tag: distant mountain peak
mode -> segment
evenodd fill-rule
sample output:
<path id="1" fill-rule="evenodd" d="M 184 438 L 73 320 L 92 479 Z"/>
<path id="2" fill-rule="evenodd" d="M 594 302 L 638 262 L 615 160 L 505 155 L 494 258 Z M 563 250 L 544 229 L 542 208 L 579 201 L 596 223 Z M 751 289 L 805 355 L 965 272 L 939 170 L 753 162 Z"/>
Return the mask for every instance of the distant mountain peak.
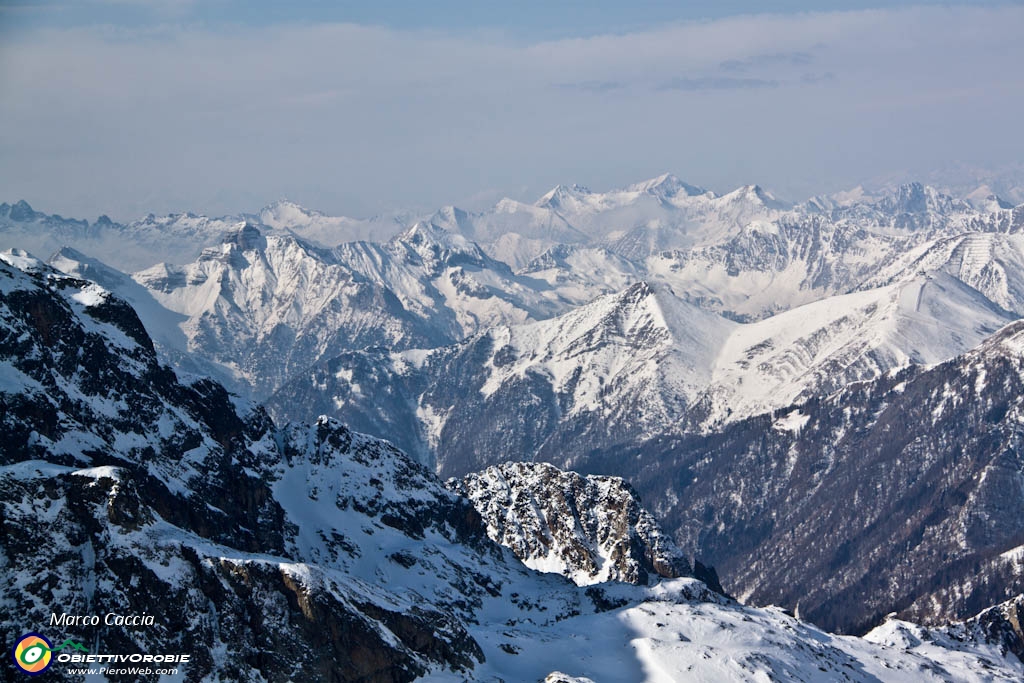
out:
<path id="1" fill-rule="evenodd" d="M 257 225 L 246 220 L 239 223 L 230 231 L 223 236 L 222 243 L 226 245 L 233 245 L 244 251 L 255 250 L 265 248 L 266 241 Z"/>
<path id="2" fill-rule="evenodd" d="M 793 208 L 790 204 L 775 197 L 771 192 L 756 184 L 751 184 L 739 187 L 723 195 L 716 197 L 716 203 L 723 209 L 727 211 L 733 211 L 737 209 L 747 212 L 752 210 L 759 216 L 763 217 L 765 211 L 785 211 Z"/>
<path id="3" fill-rule="evenodd" d="M 779 209 L 786 208 L 785 203 L 776 198 L 772 193 L 758 184 L 746 185 L 740 190 L 744 198 L 754 202 L 759 203 L 769 208 L 775 208 Z"/>
<path id="4" fill-rule="evenodd" d="M 972 205 L 975 209 L 989 211 L 1010 209 L 1015 208 L 1013 204 L 1005 200 L 997 194 L 987 185 L 983 184 L 965 196 L 966 201 Z"/>
<path id="5" fill-rule="evenodd" d="M 902 214 L 922 215 L 930 213 L 946 214 L 959 209 L 970 209 L 969 204 L 963 201 L 954 199 L 931 186 L 915 181 L 896 186 L 892 191 L 877 202 L 876 206 L 889 213 Z"/>
<path id="6" fill-rule="evenodd" d="M 451 233 L 438 225 L 430 221 L 418 221 L 403 232 L 398 235 L 394 240 L 407 242 L 415 244 L 427 242 L 436 242 L 440 243 L 447 242 Z"/>
<path id="7" fill-rule="evenodd" d="M 540 198 L 536 204 L 536 206 L 548 208 L 557 208 L 568 198 L 585 196 L 593 194 L 589 188 L 576 184 L 567 185 L 559 184 Z"/>
<path id="8" fill-rule="evenodd" d="M 440 208 L 430 217 L 429 222 L 446 230 L 454 232 L 459 232 L 467 236 L 472 237 L 474 231 L 470 215 L 464 210 L 453 205 L 447 205 Z"/>
<path id="9" fill-rule="evenodd" d="M 674 197 L 681 191 L 688 196 L 698 196 L 708 193 L 706 189 L 686 183 L 673 174 L 665 173 L 654 178 L 630 185 L 626 189 L 627 191 L 647 193 L 664 198 Z"/>
<path id="10" fill-rule="evenodd" d="M 452 219 L 460 219 L 468 216 L 467 212 L 453 205 L 445 205 L 437 210 L 436 215 L 443 216 Z"/>
<path id="11" fill-rule="evenodd" d="M 307 219 L 324 215 L 323 213 L 306 207 L 289 199 L 283 198 L 270 203 L 263 208 L 259 214 L 261 219 L 265 216 L 281 219 L 293 214 Z"/>
<path id="12" fill-rule="evenodd" d="M 9 215 L 10 219 L 16 222 L 29 222 L 35 220 L 37 214 L 29 204 L 23 198 L 10 207 Z"/>
<path id="13" fill-rule="evenodd" d="M 466 256 L 474 260 L 489 260 L 477 244 L 461 234 L 446 229 L 430 221 L 419 221 L 393 239 L 391 243 L 405 244 L 412 248 L 425 258 L 439 259 L 444 260 L 449 256 L 455 254 Z"/>
<path id="14" fill-rule="evenodd" d="M 635 303 L 651 297 L 655 297 L 657 293 L 656 287 L 646 280 L 641 280 L 629 286 L 622 294 L 620 298 L 624 302 Z"/>

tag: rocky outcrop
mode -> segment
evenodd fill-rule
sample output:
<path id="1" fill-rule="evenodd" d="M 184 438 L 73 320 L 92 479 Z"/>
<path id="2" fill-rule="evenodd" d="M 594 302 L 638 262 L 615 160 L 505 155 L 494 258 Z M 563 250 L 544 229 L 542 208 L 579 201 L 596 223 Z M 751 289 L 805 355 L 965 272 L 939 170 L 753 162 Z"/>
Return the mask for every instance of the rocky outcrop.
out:
<path id="1" fill-rule="evenodd" d="M 962 623 L 961 628 L 973 634 L 977 634 L 978 638 L 999 644 L 1003 651 L 1011 653 L 1024 662 L 1024 595 L 1019 595 L 1012 599 L 988 609 Z"/>
<path id="2" fill-rule="evenodd" d="M 670 578 L 690 575 L 690 567 L 670 537 L 663 533 L 654 518 L 642 507 L 635 491 L 619 477 L 586 477 L 541 463 L 506 463 L 460 479 L 451 479 L 446 483 L 449 489 L 468 498 L 482 516 L 491 539 L 511 549 L 519 559 L 532 568 L 564 574 L 581 586 L 613 580 L 645 585 L 658 577 Z"/>

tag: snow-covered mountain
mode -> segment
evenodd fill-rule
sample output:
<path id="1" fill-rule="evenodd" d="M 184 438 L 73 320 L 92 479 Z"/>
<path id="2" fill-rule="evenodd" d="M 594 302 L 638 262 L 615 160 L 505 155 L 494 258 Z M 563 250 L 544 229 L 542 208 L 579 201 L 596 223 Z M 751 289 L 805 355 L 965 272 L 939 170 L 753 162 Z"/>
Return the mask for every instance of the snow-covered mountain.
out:
<path id="1" fill-rule="evenodd" d="M 550 208 L 528 204 L 509 199 L 503 199 L 490 209 L 479 213 L 468 213 L 454 207 L 444 207 L 431 217 L 431 222 L 453 232 L 459 233 L 480 244 L 491 256 L 508 264 L 514 268 L 519 268 L 537 255 L 549 248 L 561 244 L 583 244 L 590 240 L 589 236 L 573 226 L 555 211 Z"/>
<path id="2" fill-rule="evenodd" d="M 569 261 L 565 247 L 559 247 L 523 267 L 521 273 L 539 276 L 561 292 L 584 291 L 606 293 L 611 283 L 641 279 L 666 282 L 687 299 L 738 320 L 757 320 L 793 307 L 860 288 L 887 269 L 899 265 L 910 251 L 929 248 L 935 241 L 975 233 L 1019 233 L 1024 226 L 1024 208 L 981 210 L 915 183 L 878 197 L 859 197 L 857 201 L 841 202 L 817 198 L 786 210 L 762 196 L 759 188 L 743 188 L 720 198 L 690 197 L 676 209 L 690 212 L 674 224 L 675 236 L 639 250 L 623 249 L 618 241 L 603 243 L 633 261 L 619 262 L 593 247 L 573 247 Z"/>
<path id="3" fill-rule="evenodd" d="M 127 275 L 95 259 L 89 257 L 69 247 L 63 247 L 49 258 L 49 264 L 61 272 L 80 279 L 93 281 L 128 302 L 138 315 L 160 356 L 177 370 L 201 376 L 208 376 L 228 386 L 238 386 L 235 377 L 216 361 L 195 353 L 190 347 L 185 327 L 187 316 L 168 309 L 155 298 L 153 293 Z"/>
<path id="4" fill-rule="evenodd" d="M 725 588 L 749 601 L 781 604 L 826 627 L 857 632 L 875 625 L 888 611 L 929 625 L 959 619 L 1018 594 L 1024 586 L 1024 522 L 1020 510 L 1024 501 L 1021 416 L 1024 393 L 1024 322 L 1010 323 L 971 352 L 931 368 L 912 366 L 869 382 L 855 383 L 833 394 L 732 424 L 711 435 L 656 439 L 648 443 L 607 449 L 592 456 L 591 469 L 616 472 L 631 481 L 686 553 L 698 553 L 716 565 Z"/>
<path id="5" fill-rule="evenodd" d="M 743 607 L 691 578 L 670 579 L 651 586 L 610 583 L 583 588 L 553 574 L 535 573 L 487 537 L 485 524 L 471 502 L 446 490 L 434 476 L 385 442 L 357 434 L 329 418 L 278 428 L 259 407 L 233 399 L 216 383 L 198 378 L 184 383 L 158 361 L 151 342 L 129 306 L 94 283 L 60 274 L 21 252 L 0 257 L 0 437 L 0 500 L 4 516 L 1 630 L 8 643 L 29 628 L 85 643 L 92 652 L 183 652 L 192 657 L 182 668 L 188 680 L 532 680 L 553 679 L 678 680 L 690 676 L 734 681 L 783 674 L 799 679 L 988 681 L 1020 679 L 1024 666 L 1007 648 L 1015 635 L 1005 605 L 961 626 L 923 631 L 905 623 L 891 623 L 867 639 L 833 636 L 775 610 Z M 49 621 L 54 608 L 69 614 L 149 614 L 154 626 L 129 630 L 77 624 L 57 630 Z M 599 516 L 595 536 L 611 539 L 625 530 Z M 48 675 L 55 680 L 78 680 L 56 666 Z"/>
<path id="6" fill-rule="evenodd" d="M 693 483 L 675 448 L 755 450 L 787 463 L 792 456 L 771 450 L 806 438 L 810 413 L 792 406 L 854 395 L 859 382 L 877 386 L 902 368 L 926 369 L 975 348 L 994 331 L 1024 314 L 1024 210 L 981 191 L 961 200 L 916 183 L 872 193 L 859 190 L 789 206 L 755 185 L 718 196 L 667 176 L 602 194 L 571 185 L 557 188 L 532 205 L 508 200 L 477 214 L 448 206 L 427 219 L 400 213 L 364 221 L 334 218 L 283 201 L 253 215 L 219 218 L 179 214 L 120 225 L 103 219 L 90 223 L 41 214 L 25 204 L 0 205 L 0 247 L 27 246 L 76 279 L 93 278 L 134 306 L 159 357 L 184 373 L 212 376 L 242 395 L 267 397 L 274 417 L 303 423 L 317 413 L 341 417 L 356 430 L 387 438 L 429 468 L 460 477 L 506 460 L 547 460 L 562 466 L 629 477 L 675 534 L 683 527 L 678 508 L 700 520 L 701 538 L 677 537 L 685 553 L 713 557 L 730 591 L 793 608 L 792 587 L 771 573 L 744 575 L 721 557 L 733 533 L 742 541 L 751 524 L 763 533 L 774 509 L 753 521 L 728 506 L 748 504 L 742 467 L 728 473 L 729 493 L 699 495 L 706 508 L 673 498 Z M 968 588 L 957 568 L 914 556 L 904 592 L 883 583 L 897 580 L 887 567 L 871 564 L 870 579 L 840 576 L 800 608 L 824 625 L 858 630 L 891 610 L 934 623 L 962 617 L 1021 591 L 1015 569 L 981 551 L 978 568 L 987 578 Z M 891 538 L 849 540 L 864 556 L 887 552 Z M 802 542 L 778 564 L 798 573 L 793 564 L 814 541 L 799 529 L 789 528 Z M 952 428 L 931 450 L 952 458 L 962 445 Z M 911 500 L 910 483 L 889 479 L 877 484 Z M 848 479 L 829 491 L 839 501 L 858 472 L 841 470 Z M 955 507 L 966 484 L 956 480 L 944 505 Z M 975 559 L 944 548 L 930 551 L 970 564 Z M 869 599 L 855 610 L 849 595 L 862 588 Z M 795 482 L 805 494 L 817 481 L 810 475 Z M 1013 557 L 1024 538 L 999 551 Z M 831 420 L 853 424 L 837 407 Z M 921 579 L 937 565 L 945 575 Z M 863 568 L 850 560 L 842 572 Z"/>
<path id="7" fill-rule="evenodd" d="M 161 306 L 185 319 L 179 326 L 186 337 L 189 351 L 223 367 L 235 379 L 234 388 L 250 388 L 257 395 L 265 394 L 320 359 L 353 348 L 382 344 L 397 348 L 431 346 L 450 339 L 423 319 L 412 315 L 390 291 L 353 273 L 328 250 L 290 235 L 262 234 L 258 228 L 245 222 L 227 234 L 219 245 L 205 249 L 197 260 L 182 267 L 163 263 L 136 273 L 133 277 Z"/>
<path id="8" fill-rule="evenodd" d="M 944 273 L 956 278 L 981 293 L 991 301 L 1018 316 L 1024 316 L 1024 234 L 981 233 L 967 233 L 928 242 L 910 251 L 861 285 L 865 289 L 884 284 L 909 280 L 923 273 L 932 274 Z"/>
<path id="9" fill-rule="evenodd" d="M 412 314 L 440 328 L 448 339 L 459 340 L 495 325 L 543 319 L 568 309 L 573 303 L 534 279 L 516 274 L 505 263 L 492 259 L 475 243 L 461 235 L 447 231 L 433 223 L 419 222 L 384 244 L 357 242 L 340 245 L 334 251 L 335 256 L 354 273 L 392 292 Z"/>
<path id="10" fill-rule="evenodd" d="M 351 349 L 379 346 L 391 348 L 430 348 L 452 343 L 496 324 L 543 319 L 572 305 L 540 282 L 514 273 L 503 263 L 493 260 L 468 239 L 421 222 L 384 244 L 351 241 L 329 250 L 289 234 L 264 233 L 256 226 L 243 222 L 224 235 L 221 243 L 205 250 L 196 261 L 182 266 L 162 263 L 134 274 L 123 291 L 113 277 L 108 280 L 114 291 L 137 303 L 150 298 L 167 311 L 148 318 L 155 326 L 179 319 L 165 336 L 184 339 L 188 352 L 223 369 L 235 390 L 263 396 L 319 361 Z M 68 272 L 80 272 L 66 252 L 51 261 Z M 135 291 L 141 284 L 147 295 Z"/>
<path id="11" fill-rule="evenodd" d="M 522 268 L 548 248 L 561 244 L 605 247 L 639 263 L 666 250 L 687 252 L 726 244 L 748 234 L 798 233 L 784 237 L 785 248 L 777 241 L 771 252 L 789 253 L 789 260 L 818 256 L 820 250 L 839 252 L 853 232 L 860 239 L 866 231 L 875 241 L 897 243 L 887 248 L 899 250 L 901 240 L 916 244 L 924 240 L 965 231 L 1019 231 L 1021 218 L 1007 202 L 993 199 L 982 202 L 957 199 L 918 183 L 903 184 L 878 195 L 854 192 L 831 197 L 817 197 L 796 205 L 784 203 L 759 186 L 751 184 L 721 195 L 690 186 L 669 174 L 619 190 L 599 194 L 578 186 L 557 186 L 531 206 L 505 199 L 485 212 L 468 213 L 450 207 L 437 215 L 435 222 L 479 242 L 490 255 Z M 832 249 L 833 232 L 838 243 Z M 872 245 L 862 245 L 870 253 Z"/>
<path id="12" fill-rule="evenodd" d="M 361 241 L 385 242 L 418 220 L 417 213 L 398 211 L 363 219 L 359 219 L 342 216 L 331 216 L 287 200 L 279 200 L 266 206 L 254 216 L 244 216 L 240 218 L 273 230 L 289 232 L 297 236 L 324 246 L 332 247 L 346 242 Z"/>
<path id="13" fill-rule="evenodd" d="M 386 352 L 374 350 L 344 354 L 311 370 L 310 377 L 288 383 L 267 402 L 274 414 L 290 420 L 296 405 L 328 410 L 362 430 L 406 426 L 390 432 L 401 446 L 431 462 L 445 475 L 461 475 L 518 454 L 548 458 L 547 452 L 562 454 L 557 462 L 565 467 L 588 446 L 659 430 L 668 421 L 679 421 L 711 375 L 713 350 L 736 324 L 641 283 L 546 321 L 492 328 L 462 343 L 429 351 Z"/>
<path id="14" fill-rule="evenodd" d="M 117 223 L 102 215 L 93 223 L 83 220 L 66 219 L 58 215 L 48 215 L 35 211 L 23 200 L 13 205 L 0 204 L 0 249 L 21 248 L 44 259 L 63 247 L 69 247 L 102 261 L 123 272 L 130 272 L 164 261 L 183 263 L 193 260 L 203 248 L 215 245 L 240 220 L 232 217 L 214 218 L 187 213 L 157 217 L 152 214 L 127 224 Z"/>
<path id="15" fill-rule="evenodd" d="M 380 436 L 395 434 L 402 446 L 431 462 L 445 475 L 461 475 L 501 461 L 508 453 L 545 460 L 570 468 L 585 466 L 588 452 L 614 444 L 633 443 L 668 434 L 707 432 L 724 424 L 841 389 L 851 382 L 869 380 L 906 365 L 939 363 L 971 349 L 1015 317 L 954 276 L 938 273 L 808 304 L 758 322 L 739 324 L 676 297 L 668 287 L 641 282 L 551 319 L 519 325 L 495 327 L 460 344 L 431 351 L 347 353 L 311 371 L 311 375 L 285 385 L 268 403 L 274 413 L 294 420 L 298 405 L 329 412 Z"/>
<path id="16" fill-rule="evenodd" d="M 576 187 L 558 187 L 532 206 L 505 199 L 490 210 L 473 214 L 448 206 L 418 224 L 410 213 L 359 221 L 330 217 L 285 201 L 268 206 L 257 215 L 213 219 L 189 214 L 145 218 L 123 226 L 102 219 L 93 224 L 40 214 L 23 203 L 0 206 L 1 246 L 25 248 L 43 258 L 65 245 L 127 273 L 152 263 L 189 264 L 247 223 L 266 236 L 297 237 L 307 243 L 336 246 L 336 257 L 348 267 L 396 294 L 407 308 L 447 315 L 449 302 L 438 301 L 470 292 L 490 292 L 491 303 L 468 302 L 455 312 L 458 321 L 443 321 L 450 342 L 490 325 L 549 317 L 640 280 L 666 282 L 683 298 L 737 320 L 756 320 L 807 303 L 862 288 L 905 263 L 906 254 L 967 233 L 1018 233 L 1024 226 L 1024 209 L 977 208 L 917 184 L 900 186 L 887 195 L 858 197 L 852 201 L 818 198 L 790 208 L 754 185 L 720 196 L 688 185 L 669 175 L 603 194 Z M 464 254 L 478 265 L 477 275 L 463 282 L 458 273 L 443 274 L 430 266 L 408 268 L 416 249 L 395 249 L 396 242 L 417 231 L 438 250 Z M 501 269 L 500 262 L 519 269 L 518 277 Z M 351 242 L 363 235 L 380 240 Z M 299 338 L 303 330 L 290 329 Z"/>
<path id="17" fill-rule="evenodd" d="M 814 219 L 828 223 L 817 231 L 847 233 L 858 230 L 915 241 L 967 231 L 1016 232 L 1024 225 L 1024 210 L 1013 210 L 1011 203 L 979 188 L 965 199 L 957 199 L 918 183 L 903 184 L 875 194 L 858 191 L 814 198 L 794 206 L 780 201 L 760 186 L 748 185 L 721 195 L 684 183 L 670 174 L 600 194 L 578 186 L 558 186 L 531 204 L 504 198 L 486 211 L 470 212 L 448 205 L 429 215 L 398 211 L 365 219 L 331 216 L 282 199 L 254 213 L 215 217 L 186 213 L 146 217 L 121 225 L 101 216 L 95 223 L 39 213 L 23 201 L 0 205 L 0 246 L 23 248 L 44 257 L 66 245 L 128 273 L 160 262 L 187 263 L 240 222 L 250 222 L 266 233 L 291 234 L 327 247 L 354 241 L 384 242 L 418 222 L 431 223 L 476 242 L 491 256 L 519 270 L 550 248 L 565 245 L 604 247 L 639 263 L 664 251 L 687 251 L 724 244 L 748 232 L 777 233 L 786 226 L 798 226 Z"/>
<path id="18" fill-rule="evenodd" d="M 94 223 L 41 213 L 22 200 L 14 204 L 0 203 L 0 249 L 21 248 L 43 259 L 64 247 L 72 248 L 123 272 L 128 273 L 162 263 L 184 264 L 195 260 L 204 249 L 218 245 L 225 234 L 235 231 L 241 222 L 259 226 L 263 232 L 295 236 L 326 246 L 364 239 L 385 241 L 416 221 L 415 213 L 402 212 L 362 219 L 329 216 L 287 201 L 274 202 L 256 213 L 213 217 L 188 212 L 158 216 L 151 214 L 125 224 L 112 221 L 106 216 L 100 216 Z"/>
<path id="19" fill-rule="evenodd" d="M 505 198 L 490 209 L 480 212 L 466 212 L 450 207 L 442 210 L 431 219 L 437 224 L 477 241 L 489 254 L 517 268 L 523 267 L 546 250 L 559 245 L 584 245 L 609 248 L 625 257 L 640 260 L 648 255 L 667 249 L 687 247 L 720 239 L 755 219 L 772 220 L 787 207 L 759 186 L 745 186 L 723 196 L 686 184 L 668 173 L 651 180 L 604 193 L 596 193 L 578 185 L 557 186 L 531 205 Z"/>

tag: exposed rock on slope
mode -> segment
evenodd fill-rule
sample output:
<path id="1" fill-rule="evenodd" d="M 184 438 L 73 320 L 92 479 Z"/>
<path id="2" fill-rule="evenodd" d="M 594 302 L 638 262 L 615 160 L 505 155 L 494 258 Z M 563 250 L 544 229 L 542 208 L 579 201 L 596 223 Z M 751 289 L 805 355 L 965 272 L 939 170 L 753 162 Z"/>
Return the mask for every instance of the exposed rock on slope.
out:
<path id="1" fill-rule="evenodd" d="M 672 540 L 662 532 L 654 518 L 642 507 L 636 493 L 618 477 L 586 477 L 541 463 L 507 463 L 446 482 L 449 489 L 468 498 L 483 517 L 490 538 L 509 548 L 528 566 L 541 571 L 552 571 L 567 576 L 580 586 L 613 580 L 645 585 L 656 577 L 673 578 L 690 574 L 688 563 Z"/>

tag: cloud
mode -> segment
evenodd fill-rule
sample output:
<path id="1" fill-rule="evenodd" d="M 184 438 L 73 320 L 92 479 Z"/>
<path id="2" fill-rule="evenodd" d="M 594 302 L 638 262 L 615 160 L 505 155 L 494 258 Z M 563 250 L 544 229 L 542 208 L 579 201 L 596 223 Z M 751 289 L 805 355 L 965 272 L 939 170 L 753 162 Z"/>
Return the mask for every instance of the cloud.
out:
<path id="1" fill-rule="evenodd" d="M 324 210 L 365 215 L 398 206 L 434 207 L 491 188 L 528 186 L 537 195 L 558 182 L 577 182 L 601 189 L 671 170 L 696 184 L 722 189 L 757 181 L 793 198 L 858 182 L 887 170 L 962 160 L 984 165 L 1024 157 L 1016 114 L 1024 107 L 1024 49 L 1016 28 L 1024 24 L 1024 7 L 991 8 L 943 7 L 743 17 L 663 26 L 615 35 L 531 42 L 475 32 L 405 31 L 348 24 L 301 24 L 207 28 L 167 23 L 142 29 L 95 27 L 34 29 L 5 34 L 0 46 L 0 130 L 18 133 L 0 137 L 0 187 L 8 200 L 24 197 L 39 207 L 69 215 L 129 217 L 152 210 L 249 211 L 282 194 Z"/>
<path id="2" fill-rule="evenodd" d="M 821 73 L 805 73 L 800 76 L 800 81 L 805 84 L 814 84 L 831 82 L 835 80 L 835 74 L 831 72 L 825 72 Z"/>
<path id="3" fill-rule="evenodd" d="M 619 81 L 609 81 L 591 80 L 572 83 L 559 83 L 553 84 L 553 87 L 564 90 L 598 93 L 605 93 L 622 89 L 628 86 L 626 83 Z"/>
<path id="4" fill-rule="evenodd" d="M 732 72 L 746 72 L 754 68 L 770 66 L 804 66 L 812 63 L 815 59 L 809 52 L 798 51 L 794 52 L 778 53 L 756 55 L 741 59 L 729 59 L 720 63 L 720 67 L 723 71 Z"/>
<path id="5" fill-rule="evenodd" d="M 675 78 L 658 86 L 659 90 L 676 90 L 691 91 L 766 88 L 774 88 L 780 85 L 779 80 L 755 78 L 741 78 L 714 76 L 709 77 L 687 78 Z"/>

